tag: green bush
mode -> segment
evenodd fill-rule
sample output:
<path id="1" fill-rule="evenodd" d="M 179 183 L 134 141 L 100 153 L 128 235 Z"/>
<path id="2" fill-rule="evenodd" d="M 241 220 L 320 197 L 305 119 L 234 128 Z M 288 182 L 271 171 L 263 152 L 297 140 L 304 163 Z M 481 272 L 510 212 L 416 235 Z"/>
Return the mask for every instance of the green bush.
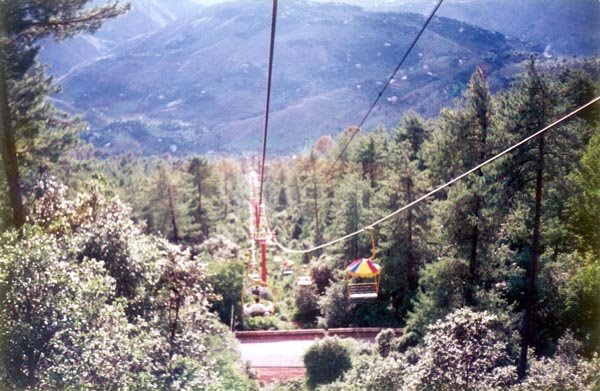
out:
<path id="1" fill-rule="evenodd" d="M 345 281 L 344 280 L 333 283 L 327 287 L 324 295 L 320 297 L 318 305 L 323 318 L 319 322 L 329 327 L 347 327 L 351 322 L 356 305 L 356 304 L 351 301 L 347 293 Z"/>
<path id="2" fill-rule="evenodd" d="M 319 314 L 318 303 L 318 297 L 314 285 L 309 287 L 297 287 L 295 291 L 295 310 L 294 319 L 306 323 L 315 323 L 317 315 Z"/>
<path id="3" fill-rule="evenodd" d="M 338 379 L 347 371 L 352 367 L 350 349 L 338 337 L 328 337 L 318 341 L 309 348 L 304 357 L 304 362 L 307 372 L 307 384 L 310 389 L 315 389 L 318 385 L 330 383 Z"/>
<path id="4" fill-rule="evenodd" d="M 275 316 L 264 316 L 266 317 L 258 316 L 254 317 L 244 317 L 244 325 L 243 329 L 251 331 L 254 330 L 275 330 L 284 329 L 281 321 Z"/>
<path id="5" fill-rule="evenodd" d="M 213 262 L 208 265 L 209 274 L 206 280 L 208 284 L 212 287 L 213 291 L 217 296 L 217 299 L 211 302 L 211 310 L 217 313 L 222 323 L 229 325 L 231 317 L 231 307 L 233 304 L 236 317 L 241 315 L 242 311 L 242 306 L 240 293 L 243 289 L 244 269 L 244 264 L 237 262 Z"/>
<path id="6" fill-rule="evenodd" d="M 395 331 L 392 329 L 384 329 L 378 333 L 375 339 L 377 345 L 377 349 L 380 356 L 384 358 L 388 356 L 392 348 L 392 343 L 395 337 Z"/>

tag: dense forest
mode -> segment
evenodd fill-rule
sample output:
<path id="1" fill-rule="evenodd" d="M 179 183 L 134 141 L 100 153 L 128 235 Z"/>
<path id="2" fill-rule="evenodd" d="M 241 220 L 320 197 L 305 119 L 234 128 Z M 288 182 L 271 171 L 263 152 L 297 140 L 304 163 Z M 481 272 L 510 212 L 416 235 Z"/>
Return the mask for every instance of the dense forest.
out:
<path id="1" fill-rule="evenodd" d="M 508 89 L 492 94 L 487 84 L 485 67 L 476 68 L 462 96 L 430 120 L 413 113 L 399 113 L 395 128 L 360 129 L 352 127 L 334 137 L 320 137 L 311 149 L 290 157 L 269 158 L 264 165 L 264 215 L 277 240 L 268 241 L 268 266 L 276 313 L 265 317 L 242 317 L 242 298 L 249 256 L 250 226 L 248 175 L 260 168 L 258 156 L 141 156 L 131 153 L 107 157 L 77 138 L 86 123 L 56 109 L 48 98 L 59 89 L 37 58 L 41 40 L 50 37 L 61 39 L 99 28 L 102 22 L 127 10 L 118 3 L 86 9 L 87 0 L 0 2 L 0 147 L 2 169 L 0 179 L 0 389 L 145 390 L 258 390 L 261 386 L 238 356 L 233 330 L 376 326 L 385 328 L 371 345 L 331 337 L 314 344 L 305 356 L 307 378 L 264 387 L 273 390 L 600 390 L 600 131 L 600 110 L 598 103 L 459 181 L 378 225 L 371 224 L 548 125 L 598 96 L 600 65 L 597 59 L 539 60 L 532 57 Z M 350 300 L 343 271 L 351 260 L 371 255 L 372 244 L 366 232 L 311 253 L 287 254 L 286 247 L 302 251 L 372 225 L 381 267 L 380 291 L 376 300 Z M 296 274 L 310 274 L 314 284 L 300 287 L 283 271 L 285 258 L 293 261 Z"/>

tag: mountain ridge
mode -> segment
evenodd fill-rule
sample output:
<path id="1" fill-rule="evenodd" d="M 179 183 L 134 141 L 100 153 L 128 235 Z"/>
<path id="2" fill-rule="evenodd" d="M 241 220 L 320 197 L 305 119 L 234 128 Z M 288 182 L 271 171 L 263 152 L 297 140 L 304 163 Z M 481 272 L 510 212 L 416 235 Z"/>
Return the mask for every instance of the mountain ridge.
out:
<path id="1" fill-rule="evenodd" d="M 92 128 L 83 136 L 97 146 L 116 153 L 132 149 L 150 153 L 206 153 L 211 151 L 237 153 L 255 149 L 262 130 L 270 7 L 259 2 L 246 1 L 219 4 L 188 16 L 137 39 L 125 41 L 106 56 L 74 70 L 62 79 L 63 93 L 57 97 L 63 104 L 87 113 Z M 323 134 L 334 134 L 357 122 L 379 92 L 424 20 L 423 15 L 367 11 L 359 7 L 333 3 L 317 3 L 298 0 L 280 7 L 276 41 L 271 118 L 274 153 L 288 153 L 301 149 Z M 437 114 L 437 110 L 459 95 L 476 66 L 483 65 L 489 69 L 491 88 L 498 89 L 506 85 L 529 51 L 542 49 L 466 23 L 442 17 L 434 19 L 364 127 L 395 126 L 404 110 L 413 109 L 428 117 Z"/>

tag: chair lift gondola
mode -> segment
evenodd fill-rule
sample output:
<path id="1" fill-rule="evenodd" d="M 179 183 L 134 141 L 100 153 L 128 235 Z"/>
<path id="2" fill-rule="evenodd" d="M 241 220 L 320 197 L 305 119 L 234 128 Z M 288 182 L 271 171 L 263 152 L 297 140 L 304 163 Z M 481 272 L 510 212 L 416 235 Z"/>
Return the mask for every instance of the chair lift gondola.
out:
<path id="1" fill-rule="evenodd" d="M 266 256 L 263 245 L 261 242 L 261 254 L 263 258 L 261 269 L 261 273 L 259 275 L 259 267 L 252 253 L 251 260 L 247 265 L 247 283 L 242 294 L 243 314 L 248 317 L 263 316 L 270 316 L 276 311 L 272 299 L 272 293 L 267 283 Z"/>
<path id="2" fill-rule="evenodd" d="M 249 282 L 251 283 L 255 282 L 259 282 L 261 281 L 261 277 L 257 270 L 257 267 L 255 263 L 250 263 L 248 266 L 247 277 Z"/>
<path id="3" fill-rule="evenodd" d="M 348 265 L 346 269 L 346 283 L 349 296 L 352 299 L 366 299 L 377 298 L 380 284 L 380 266 L 373 261 L 377 253 L 374 237 L 373 228 L 371 227 L 368 229 L 371 240 L 372 250 L 372 254 L 370 258 L 360 258 L 355 260 Z"/>
<path id="4" fill-rule="evenodd" d="M 288 259 L 287 259 L 282 262 L 282 274 L 285 275 L 290 275 L 294 273 L 294 262 Z"/>
<path id="5" fill-rule="evenodd" d="M 252 317 L 257 316 L 268 316 L 274 314 L 274 306 L 272 301 L 269 300 L 273 298 L 272 297 L 270 290 L 267 284 L 260 281 L 250 283 L 243 294 L 252 298 L 253 299 L 243 305 L 243 315 Z"/>
<path id="6" fill-rule="evenodd" d="M 306 266 L 302 266 L 302 273 L 297 279 L 297 286 L 300 287 L 308 287 L 312 286 L 313 283 L 312 278 L 308 271 Z"/>

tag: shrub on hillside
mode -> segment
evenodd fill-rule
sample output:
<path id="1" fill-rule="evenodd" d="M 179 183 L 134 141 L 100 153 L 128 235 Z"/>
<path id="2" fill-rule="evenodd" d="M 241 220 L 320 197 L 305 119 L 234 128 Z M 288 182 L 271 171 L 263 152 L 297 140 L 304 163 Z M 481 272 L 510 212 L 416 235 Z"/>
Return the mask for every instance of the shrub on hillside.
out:
<path id="1" fill-rule="evenodd" d="M 315 389 L 318 385 L 332 382 L 339 378 L 348 370 L 352 367 L 350 349 L 338 337 L 328 337 L 320 341 L 318 341 L 309 348 L 304 357 L 304 362 L 307 372 L 307 384 L 310 389 Z"/>
<path id="2" fill-rule="evenodd" d="M 424 350 L 417 365 L 420 376 L 421 389 L 450 390 L 487 390 L 499 388 L 505 388 L 516 380 L 516 369 L 513 364 L 514 356 L 511 352 L 512 343 L 510 331 L 497 315 L 486 312 L 477 312 L 465 307 L 455 311 L 430 326 L 424 340 Z"/>

